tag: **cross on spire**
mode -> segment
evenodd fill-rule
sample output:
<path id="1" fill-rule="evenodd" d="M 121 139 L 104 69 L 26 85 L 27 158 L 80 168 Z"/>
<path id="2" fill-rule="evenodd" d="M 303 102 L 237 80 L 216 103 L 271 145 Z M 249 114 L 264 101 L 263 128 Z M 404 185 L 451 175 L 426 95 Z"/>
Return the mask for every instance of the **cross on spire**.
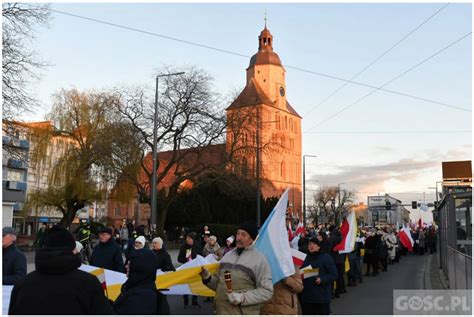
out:
<path id="1" fill-rule="evenodd" d="M 265 28 L 267 27 L 267 12 L 265 8 L 264 14 Z"/>

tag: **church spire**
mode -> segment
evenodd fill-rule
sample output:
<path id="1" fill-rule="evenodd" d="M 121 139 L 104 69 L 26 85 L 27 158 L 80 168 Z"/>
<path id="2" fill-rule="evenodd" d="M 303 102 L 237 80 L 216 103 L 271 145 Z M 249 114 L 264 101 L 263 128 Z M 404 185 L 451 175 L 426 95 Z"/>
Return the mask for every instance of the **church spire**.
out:
<path id="1" fill-rule="evenodd" d="M 272 47 L 273 41 L 273 37 L 269 30 L 267 29 L 266 22 L 266 15 L 265 18 L 265 26 L 263 30 L 261 32 L 259 36 L 259 51 L 264 50 L 269 51 L 273 51 L 273 45 Z"/>

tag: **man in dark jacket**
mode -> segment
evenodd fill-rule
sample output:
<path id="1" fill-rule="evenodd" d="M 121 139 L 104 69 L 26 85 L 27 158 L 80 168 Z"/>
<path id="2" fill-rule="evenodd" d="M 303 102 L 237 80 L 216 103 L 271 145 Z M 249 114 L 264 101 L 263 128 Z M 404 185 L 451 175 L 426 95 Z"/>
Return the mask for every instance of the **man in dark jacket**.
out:
<path id="1" fill-rule="evenodd" d="M 156 284 L 155 285 L 157 266 L 157 261 L 156 257 L 150 249 L 139 249 L 131 253 L 129 262 L 127 265 L 127 280 L 122 286 L 121 293 L 115 302 L 113 308 L 116 313 L 122 315 L 151 315 L 158 314 L 158 302 Z"/>
<path id="2" fill-rule="evenodd" d="M 93 250 L 90 265 L 95 266 L 123 273 L 125 272 L 125 269 L 120 246 L 117 244 L 112 236 L 112 230 L 109 228 L 105 228 L 99 231 L 99 244 L 96 245 Z"/>
<path id="3" fill-rule="evenodd" d="M 334 226 L 330 227 L 331 232 L 330 234 L 331 254 L 337 269 L 338 277 L 336 282 L 336 286 L 334 292 L 334 297 L 338 298 L 340 294 L 346 292 L 344 278 L 344 265 L 345 255 L 338 252 L 340 251 L 335 251 L 334 248 L 336 246 L 342 241 L 342 235 L 339 229 Z"/>
<path id="4" fill-rule="evenodd" d="M 25 255 L 18 249 L 14 243 L 16 241 L 17 235 L 14 229 L 10 227 L 4 227 L 2 231 L 2 243 L 3 249 L 2 248 L 3 263 L 3 285 L 13 285 L 23 277 L 26 275 L 27 269 L 27 264 Z"/>
<path id="5" fill-rule="evenodd" d="M 178 262 L 183 264 L 190 261 L 194 259 L 199 255 L 203 256 L 202 255 L 202 250 L 200 246 L 196 242 L 196 232 L 189 232 L 186 237 L 186 243 L 181 246 L 179 251 L 178 258 Z M 196 307 L 200 307 L 197 301 L 197 296 L 192 295 L 192 306 Z M 188 295 L 183 295 L 184 303 L 184 308 L 187 308 L 189 302 Z"/>
<path id="6" fill-rule="evenodd" d="M 100 315 L 112 314 L 113 310 L 106 297 L 97 277 L 78 269 L 81 265 L 81 259 L 75 251 L 76 243 L 71 233 L 62 227 L 54 226 L 46 235 L 43 249 L 37 251 L 35 260 L 36 270 L 30 273 L 16 284 L 12 291 L 8 315 L 15 315 Z"/>
<path id="7" fill-rule="evenodd" d="M 304 261 L 302 267 L 310 266 L 314 269 L 318 269 L 318 272 L 316 276 L 307 276 L 303 271 L 304 277 L 303 282 L 304 288 L 301 294 L 302 310 L 303 314 L 308 315 L 321 315 L 330 314 L 331 290 L 333 282 L 337 279 L 337 269 L 331 256 L 326 253 L 320 253 L 320 249 L 322 244 L 317 238 L 311 238 L 308 247 L 308 254 Z"/>

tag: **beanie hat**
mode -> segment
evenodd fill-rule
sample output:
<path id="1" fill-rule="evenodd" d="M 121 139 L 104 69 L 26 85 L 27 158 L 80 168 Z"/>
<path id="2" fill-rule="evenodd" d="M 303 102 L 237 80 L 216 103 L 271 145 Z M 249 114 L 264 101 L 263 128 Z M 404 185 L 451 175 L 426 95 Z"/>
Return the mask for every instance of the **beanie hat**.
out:
<path id="1" fill-rule="evenodd" d="M 140 244 L 141 242 L 142 246 L 145 246 L 146 240 L 144 236 L 140 236 L 135 239 L 135 243 L 139 242 Z"/>
<path id="2" fill-rule="evenodd" d="M 255 240 L 258 234 L 258 229 L 254 221 L 247 221 L 243 223 L 238 227 L 239 230 L 243 230 L 247 232 L 251 237 L 254 241 Z"/>
<path id="3" fill-rule="evenodd" d="M 234 241 L 234 236 L 231 236 L 227 238 L 226 241 L 228 241 L 232 244 Z"/>
<path id="4" fill-rule="evenodd" d="M 185 236 L 191 238 L 193 240 L 197 239 L 196 238 L 196 233 L 194 232 L 190 232 Z"/>
<path id="5" fill-rule="evenodd" d="M 98 231 L 99 234 L 103 233 L 107 233 L 111 235 L 112 235 L 112 230 L 110 228 L 106 227 L 103 228 Z"/>
<path id="6" fill-rule="evenodd" d="M 58 225 L 56 225 L 49 230 L 46 235 L 44 242 L 44 246 L 48 248 L 60 248 L 73 250 L 76 248 L 76 244 L 75 240 L 73 236 L 69 231 L 62 227 Z"/>
<path id="7" fill-rule="evenodd" d="M 320 248 L 322 244 L 320 240 L 319 240 L 315 237 L 311 238 L 309 241 L 310 243 L 314 243 L 318 245 Z"/>

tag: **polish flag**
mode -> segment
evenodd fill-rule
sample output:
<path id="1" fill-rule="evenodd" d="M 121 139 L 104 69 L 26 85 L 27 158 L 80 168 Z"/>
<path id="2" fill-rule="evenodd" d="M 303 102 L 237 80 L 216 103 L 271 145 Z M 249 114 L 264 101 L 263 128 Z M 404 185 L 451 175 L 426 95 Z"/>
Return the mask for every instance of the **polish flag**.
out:
<path id="1" fill-rule="evenodd" d="M 288 238 L 290 242 L 293 238 L 294 237 L 291 225 L 292 224 L 288 223 L 288 228 L 287 230 L 288 234 Z"/>
<path id="2" fill-rule="evenodd" d="M 354 210 L 353 212 L 352 210 L 343 221 L 340 230 L 343 238 L 341 242 L 332 249 L 335 251 L 339 251 L 340 254 L 345 253 L 349 253 L 353 251 L 355 246 L 355 242 L 357 233 L 357 224 Z"/>
<path id="3" fill-rule="evenodd" d="M 305 230 L 304 226 L 302 222 L 299 222 L 299 223 L 296 229 L 295 230 L 294 236 L 297 236 L 303 233 Z"/>
<path id="4" fill-rule="evenodd" d="M 293 249 L 292 247 L 291 252 L 293 262 L 297 267 L 301 267 L 306 257 L 306 254 L 296 249 Z"/>
<path id="5" fill-rule="evenodd" d="M 399 234 L 399 238 L 402 245 L 410 251 L 412 251 L 413 250 L 414 242 L 411 236 L 411 234 L 406 225 L 405 224 Z"/>

